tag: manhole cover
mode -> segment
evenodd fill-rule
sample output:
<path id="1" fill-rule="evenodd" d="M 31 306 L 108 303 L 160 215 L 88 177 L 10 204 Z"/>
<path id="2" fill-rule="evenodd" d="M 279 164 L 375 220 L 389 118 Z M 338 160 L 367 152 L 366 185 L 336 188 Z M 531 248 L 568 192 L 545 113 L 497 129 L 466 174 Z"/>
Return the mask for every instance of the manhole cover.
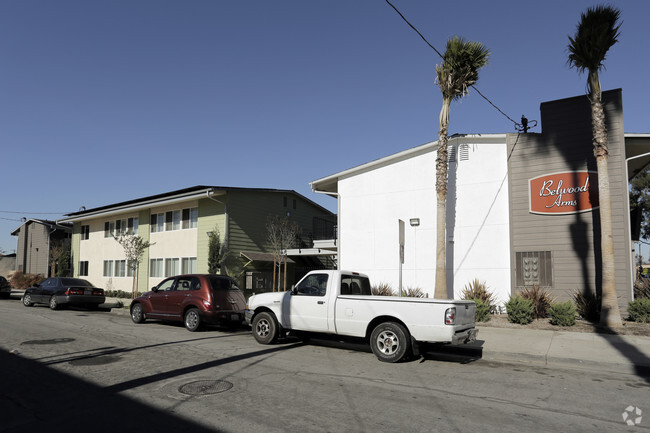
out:
<path id="1" fill-rule="evenodd" d="M 21 345 L 45 345 L 54 344 L 65 343 L 75 341 L 75 339 L 71 338 L 59 338 L 57 339 L 35 340 L 26 341 L 21 343 Z"/>
<path id="2" fill-rule="evenodd" d="M 221 380 L 200 380 L 183 385 L 179 388 L 179 392 L 188 395 L 206 395 L 224 392 L 232 388 L 233 384 L 229 382 Z"/>
<path id="3" fill-rule="evenodd" d="M 116 356 L 97 356 L 93 357 L 81 358 L 70 361 L 69 364 L 77 366 L 92 366 L 109 364 L 115 362 L 119 361 L 120 358 Z"/>

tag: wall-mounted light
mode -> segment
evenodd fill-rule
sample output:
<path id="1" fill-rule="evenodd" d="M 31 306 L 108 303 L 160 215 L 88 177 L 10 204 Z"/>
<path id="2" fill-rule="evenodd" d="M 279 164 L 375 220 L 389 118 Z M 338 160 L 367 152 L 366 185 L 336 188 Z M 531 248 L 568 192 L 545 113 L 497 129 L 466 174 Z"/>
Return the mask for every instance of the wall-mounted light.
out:
<path id="1" fill-rule="evenodd" d="M 420 219 L 418 218 L 412 218 L 409 220 L 410 226 L 415 227 L 416 227 L 420 225 Z"/>

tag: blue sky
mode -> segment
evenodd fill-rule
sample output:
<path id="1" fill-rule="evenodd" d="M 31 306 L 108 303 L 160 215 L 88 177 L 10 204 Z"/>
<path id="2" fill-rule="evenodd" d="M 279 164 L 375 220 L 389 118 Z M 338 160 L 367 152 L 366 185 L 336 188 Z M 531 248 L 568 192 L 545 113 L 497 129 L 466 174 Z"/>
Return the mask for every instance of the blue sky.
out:
<path id="1" fill-rule="evenodd" d="M 436 139 L 441 101 L 439 88 L 433 83 L 438 57 L 383 0 L 240 0 L 236 1 L 206 0 L 6 0 L 0 3 L 0 139 L 2 151 L 2 201 L 0 205 L 0 249 L 13 253 L 17 239 L 9 233 L 21 225 L 20 217 L 56 219 L 66 213 L 203 184 L 224 186 L 292 189 L 335 211 L 335 199 L 312 193 L 308 182 Z M 538 121 L 541 102 L 584 94 L 587 77 L 566 66 L 568 35 L 574 33 L 581 12 L 598 3 L 583 0 L 531 2 L 494 0 L 457 2 L 393 0 L 394 4 L 440 52 L 449 36 L 457 35 L 484 43 L 491 51 L 490 63 L 481 71 L 478 89 L 516 122 L 523 114 Z M 649 115 L 650 87 L 647 83 L 650 2 L 621 0 L 609 3 L 621 8 L 623 23 L 620 42 L 611 49 L 601 79 L 604 89 L 623 88 L 625 132 L 650 132 Z M 450 133 L 514 133 L 514 124 L 474 92 L 451 107 Z"/>

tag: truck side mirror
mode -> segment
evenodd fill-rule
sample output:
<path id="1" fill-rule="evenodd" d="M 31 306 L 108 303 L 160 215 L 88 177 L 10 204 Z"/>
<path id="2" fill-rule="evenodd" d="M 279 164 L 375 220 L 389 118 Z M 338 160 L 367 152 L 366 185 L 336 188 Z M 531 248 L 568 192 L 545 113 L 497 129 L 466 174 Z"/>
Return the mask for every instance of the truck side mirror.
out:
<path id="1" fill-rule="evenodd" d="M 292 295 L 296 295 L 298 292 L 296 287 L 294 286 L 296 285 L 292 285 L 291 288 L 291 293 Z"/>

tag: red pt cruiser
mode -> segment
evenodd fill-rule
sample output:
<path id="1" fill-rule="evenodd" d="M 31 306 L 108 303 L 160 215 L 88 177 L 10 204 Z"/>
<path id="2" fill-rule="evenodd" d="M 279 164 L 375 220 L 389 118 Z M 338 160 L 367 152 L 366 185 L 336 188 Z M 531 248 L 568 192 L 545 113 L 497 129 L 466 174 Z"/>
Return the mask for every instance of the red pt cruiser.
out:
<path id="1" fill-rule="evenodd" d="M 244 319 L 245 303 L 245 298 L 234 280 L 228 276 L 209 274 L 192 274 L 171 277 L 164 280 L 150 291 L 133 300 L 130 309 L 131 317 L 134 323 L 141 323 L 148 319 L 158 319 L 172 321 L 182 321 L 189 331 L 197 331 L 205 324 L 218 324 L 241 325 Z"/>

